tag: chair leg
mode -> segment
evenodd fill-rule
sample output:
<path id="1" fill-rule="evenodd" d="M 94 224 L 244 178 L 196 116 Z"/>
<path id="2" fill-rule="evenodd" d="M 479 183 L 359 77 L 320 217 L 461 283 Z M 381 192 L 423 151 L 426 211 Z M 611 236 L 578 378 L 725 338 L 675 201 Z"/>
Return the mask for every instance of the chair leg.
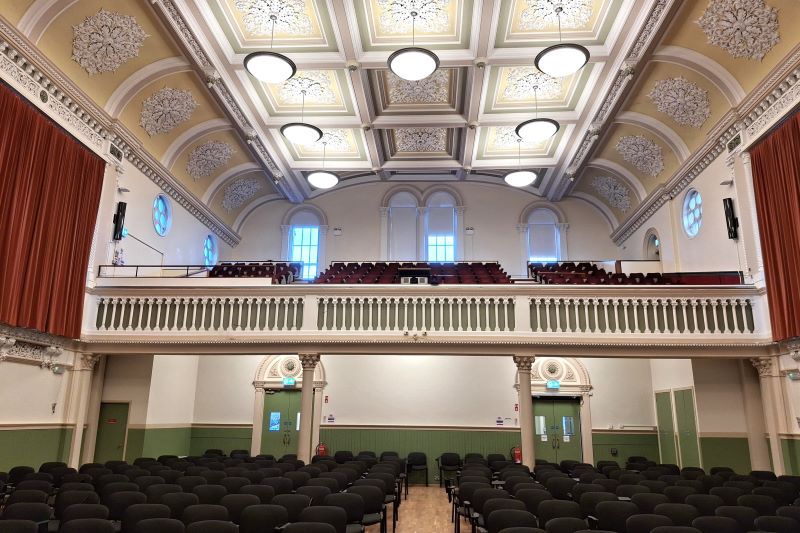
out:
<path id="1" fill-rule="evenodd" d="M 427 467 L 427 465 L 425 469 L 426 487 L 429 485 L 429 471 Z"/>
<path id="2" fill-rule="evenodd" d="M 443 481 L 443 472 L 440 466 L 439 471 L 439 486 L 442 487 Z"/>

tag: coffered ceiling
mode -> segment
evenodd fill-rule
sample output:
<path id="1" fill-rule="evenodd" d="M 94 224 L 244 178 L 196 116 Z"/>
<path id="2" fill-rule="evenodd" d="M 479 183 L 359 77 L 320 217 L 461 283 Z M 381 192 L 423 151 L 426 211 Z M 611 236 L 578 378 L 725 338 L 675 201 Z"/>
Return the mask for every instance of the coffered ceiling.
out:
<path id="1" fill-rule="evenodd" d="M 502 174 L 520 165 L 540 172 L 539 180 L 522 191 L 554 200 L 574 194 L 596 205 L 616 227 L 701 147 L 718 122 L 799 46 L 800 4 L 795 0 L 130 0 L 4 0 L 1 16 L 47 56 L 82 91 L 124 127 L 195 197 L 235 230 L 250 210 L 279 198 L 297 202 L 326 193 L 308 186 L 304 176 L 322 166 L 340 173 L 343 185 L 428 178 L 441 182 L 477 181 L 504 186 Z M 551 79 L 532 66 L 536 53 L 560 40 L 553 4 L 563 6 L 561 40 L 583 44 L 592 53 L 589 64 L 573 76 Z M 433 75 L 416 83 L 400 79 L 385 67 L 390 53 L 412 43 L 411 8 L 419 12 L 414 27 L 414 42 L 436 52 L 442 64 Z M 246 54 L 272 48 L 290 57 L 299 67 L 295 77 L 282 84 L 261 84 L 242 67 Z M 541 143 L 518 143 L 514 127 L 537 114 L 560 121 L 559 134 Z M 294 145 L 278 132 L 283 124 L 300 119 L 301 109 L 305 120 L 323 129 L 323 140 L 307 147 Z"/>

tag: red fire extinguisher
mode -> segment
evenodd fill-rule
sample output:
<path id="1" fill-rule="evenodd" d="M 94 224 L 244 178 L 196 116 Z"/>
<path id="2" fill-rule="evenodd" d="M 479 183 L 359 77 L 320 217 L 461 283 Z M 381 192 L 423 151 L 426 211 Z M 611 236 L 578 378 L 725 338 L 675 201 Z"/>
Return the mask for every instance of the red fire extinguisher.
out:
<path id="1" fill-rule="evenodd" d="M 316 455 L 323 456 L 327 456 L 328 454 L 328 448 L 326 444 L 324 443 L 320 443 L 316 448 Z"/>
<path id="2" fill-rule="evenodd" d="M 513 462 L 517 464 L 521 464 L 522 462 L 522 456 L 521 447 L 519 446 L 514 446 L 511 451 L 511 455 Z"/>

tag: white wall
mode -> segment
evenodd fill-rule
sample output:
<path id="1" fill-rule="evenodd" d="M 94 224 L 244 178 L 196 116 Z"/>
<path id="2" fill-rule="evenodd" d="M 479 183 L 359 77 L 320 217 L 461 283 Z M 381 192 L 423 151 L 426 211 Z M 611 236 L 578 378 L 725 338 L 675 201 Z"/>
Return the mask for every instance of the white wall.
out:
<path id="1" fill-rule="evenodd" d="M 107 360 L 102 402 L 126 402 L 130 403 L 128 423 L 135 425 L 143 425 L 147 423 L 148 403 L 150 392 L 150 386 L 153 367 L 153 356 L 141 355 L 134 355 L 130 356 L 109 356 Z"/>
<path id="2" fill-rule="evenodd" d="M 702 433 L 743 433 L 747 432 L 739 366 L 739 360 L 693 359 L 692 366 L 698 415 L 698 430 Z"/>
<path id="3" fill-rule="evenodd" d="M 0 407 L 0 424 L 24 424 L 40 423 L 55 424 L 67 422 L 65 408 L 71 373 L 67 372 L 58 376 L 50 370 L 33 364 L 25 364 L 7 361 L 0 363 Z M 65 351 L 59 358 L 67 360 L 72 354 Z M 55 402 L 55 412 L 52 411 Z"/>
<path id="4" fill-rule="evenodd" d="M 195 402 L 199 356 L 175 356 L 155 355 L 153 359 L 148 405 L 147 424 L 152 425 L 167 424 L 171 425 L 180 424 L 189 425 L 194 418 Z"/>
<path id="5" fill-rule="evenodd" d="M 691 359 L 653 359 L 651 363 L 652 387 L 654 391 L 660 391 L 672 389 L 685 388 L 693 386 L 694 382 L 692 370 L 692 363 Z"/>
<path id="6" fill-rule="evenodd" d="M 474 252 L 468 259 L 500 261 L 506 271 L 516 275 L 524 275 L 524 253 L 516 226 L 525 207 L 540 198 L 503 186 L 495 186 L 477 183 L 458 183 L 455 188 L 464 200 L 464 226 L 472 226 L 475 231 L 471 239 Z M 319 208 L 326 214 L 330 229 L 337 227 L 342 229 L 342 235 L 336 236 L 329 230 L 326 240 L 326 263 L 335 260 L 380 260 L 381 232 L 379 209 L 383 198 L 396 184 L 373 183 L 347 188 L 342 188 L 321 196 L 309 203 Z M 611 230 L 598 211 L 584 202 L 573 198 L 568 198 L 556 204 L 565 214 L 569 227 L 567 231 L 567 252 L 570 259 L 593 259 L 618 258 L 619 252 L 608 236 Z M 271 202 L 260 207 L 247 218 L 239 232 L 243 242 L 223 258 L 234 260 L 257 259 L 279 259 L 281 254 L 281 223 L 287 211 L 294 206 L 286 202 Z M 412 185 L 422 192 L 441 184 L 416 182 Z"/>
<path id="7" fill-rule="evenodd" d="M 514 386 L 516 367 L 510 357 L 402 356 L 327 355 L 322 358 L 326 373 L 328 404 L 323 405 L 323 416 L 335 415 L 335 425 L 394 425 L 429 426 L 495 427 L 497 417 L 510 418 L 510 423 L 515 424 L 514 404 L 519 400 Z"/>
<path id="8" fill-rule="evenodd" d="M 597 430 L 620 429 L 639 429 L 655 426 L 655 417 L 652 399 L 653 392 L 650 363 L 650 359 L 616 359 L 584 358 L 579 360 L 588 371 L 593 389 L 591 400 L 592 427 Z"/>
<path id="9" fill-rule="evenodd" d="M 194 422 L 200 424 L 224 423 L 229 424 L 253 424 L 254 391 L 253 382 L 257 368 L 264 356 L 241 356 L 223 355 L 221 356 L 200 356 L 197 373 L 197 383 L 195 399 Z"/>

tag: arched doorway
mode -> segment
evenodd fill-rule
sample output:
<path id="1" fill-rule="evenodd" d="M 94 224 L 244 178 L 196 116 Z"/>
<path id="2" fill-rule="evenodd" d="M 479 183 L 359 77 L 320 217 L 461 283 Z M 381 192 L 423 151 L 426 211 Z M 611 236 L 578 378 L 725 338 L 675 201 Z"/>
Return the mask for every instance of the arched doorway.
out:
<path id="1" fill-rule="evenodd" d="M 536 457 L 556 462 L 566 459 L 572 459 L 593 464 L 592 433 L 590 399 L 592 387 L 587 368 L 576 358 L 536 357 L 531 369 L 531 384 L 534 419 L 534 446 Z M 519 377 L 517 373 L 516 382 L 519 388 Z"/>
<path id="2" fill-rule="evenodd" d="M 297 454 L 298 438 L 300 426 L 300 392 L 304 386 L 302 376 L 302 365 L 297 354 L 288 355 L 271 355 L 264 358 L 257 368 L 253 383 L 255 389 L 251 455 L 269 453 L 279 457 L 285 454 Z M 322 392 L 326 383 L 324 366 L 320 361 L 315 368 L 313 385 L 314 393 L 314 411 L 306 416 L 313 416 L 312 441 L 314 448 L 319 441 L 320 414 L 322 410 Z"/>

